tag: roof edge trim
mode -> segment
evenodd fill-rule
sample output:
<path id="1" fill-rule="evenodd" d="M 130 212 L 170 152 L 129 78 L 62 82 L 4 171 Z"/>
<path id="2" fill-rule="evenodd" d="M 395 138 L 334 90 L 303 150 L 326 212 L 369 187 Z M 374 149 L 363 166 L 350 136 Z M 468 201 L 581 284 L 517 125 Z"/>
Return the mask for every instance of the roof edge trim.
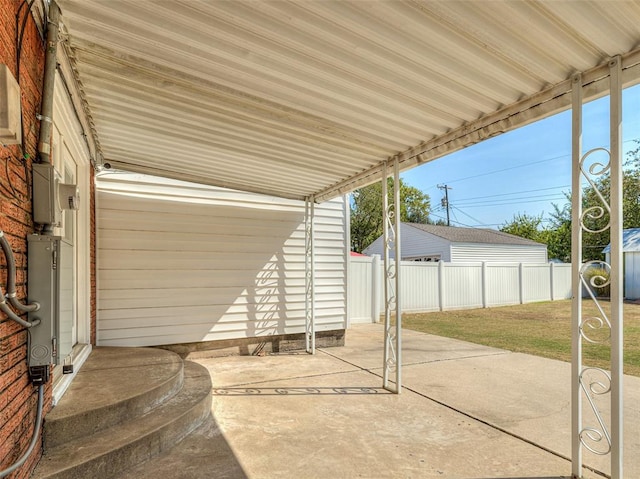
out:
<path id="1" fill-rule="evenodd" d="M 482 141 L 550 116 L 570 108 L 571 79 L 570 78 L 519 101 L 421 144 L 386 160 L 391 161 L 398 159 L 402 171 L 434 160 Z M 380 180 L 382 175 L 383 161 L 377 165 L 315 194 L 317 201 L 322 202 L 347 193 Z M 590 101 L 607 94 L 609 87 L 609 68 L 608 61 L 583 72 L 584 101 Z M 640 48 L 622 55 L 623 87 L 628 87 L 640 82 Z"/>

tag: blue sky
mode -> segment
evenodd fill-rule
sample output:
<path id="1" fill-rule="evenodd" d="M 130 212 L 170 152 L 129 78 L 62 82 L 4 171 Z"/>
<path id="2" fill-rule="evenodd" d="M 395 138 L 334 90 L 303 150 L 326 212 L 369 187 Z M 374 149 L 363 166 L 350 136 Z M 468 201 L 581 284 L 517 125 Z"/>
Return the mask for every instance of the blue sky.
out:
<path id="1" fill-rule="evenodd" d="M 518 213 L 547 216 L 553 210 L 552 202 L 561 206 L 567 203 L 562 192 L 570 192 L 571 176 L 571 111 L 566 111 L 519 129 L 496 137 L 403 173 L 402 178 L 409 184 L 428 194 L 431 198 L 434 219 L 447 216 L 440 203 L 444 192 L 436 187 L 440 184 L 446 184 L 450 187 L 451 223 L 462 226 L 479 226 L 496 228 L 513 218 Z M 584 151 L 597 147 L 609 147 L 609 98 L 605 97 L 585 105 L 583 112 L 583 145 Z M 634 147 L 633 138 L 640 138 L 640 85 L 623 91 L 623 139 L 625 152 Z"/>

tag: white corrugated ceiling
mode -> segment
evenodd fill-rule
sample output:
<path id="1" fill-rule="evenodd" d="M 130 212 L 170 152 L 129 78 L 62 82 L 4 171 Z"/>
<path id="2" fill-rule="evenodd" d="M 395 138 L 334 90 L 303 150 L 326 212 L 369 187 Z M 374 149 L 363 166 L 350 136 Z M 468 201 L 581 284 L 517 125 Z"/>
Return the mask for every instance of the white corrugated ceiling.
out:
<path id="1" fill-rule="evenodd" d="M 116 167 L 293 198 L 315 195 L 323 200 L 374 180 L 382 162 L 397 155 L 406 168 L 565 108 L 571 74 L 585 70 L 585 84 L 606 76 L 606 63 L 611 56 L 622 55 L 627 84 L 639 78 L 640 4 L 635 1 L 334 1 L 60 0 L 64 24 L 104 160 Z M 591 94 L 601 93 L 603 87 L 593 88 Z"/>

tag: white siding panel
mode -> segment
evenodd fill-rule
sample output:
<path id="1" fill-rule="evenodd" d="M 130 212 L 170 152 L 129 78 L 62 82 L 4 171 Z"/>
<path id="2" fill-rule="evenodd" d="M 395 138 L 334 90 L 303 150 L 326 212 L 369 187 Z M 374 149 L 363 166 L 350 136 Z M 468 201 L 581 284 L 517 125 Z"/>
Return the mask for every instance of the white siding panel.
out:
<path id="1" fill-rule="evenodd" d="M 411 258 L 421 256 L 440 256 L 441 261 L 450 261 L 450 242 L 431 234 L 426 233 L 410 225 L 402 224 L 401 227 L 402 249 L 401 254 L 402 258 Z M 362 252 L 368 255 L 377 254 L 383 256 L 383 242 L 381 236 Z M 395 248 L 390 249 L 390 258 L 395 258 Z"/>
<path id="2" fill-rule="evenodd" d="M 143 346 L 305 332 L 305 249 L 304 204 L 300 202 L 132 174 L 108 174 L 97 181 L 98 289 L 98 343 L 102 345 L 125 346 Z M 320 331 L 346 328 L 346 268 L 344 199 L 339 199 L 316 206 L 316 329 Z"/>
<path id="3" fill-rule="evenodd" d="M 474 244 L 454 243 L 451 247 L 451 262 L 467 262 L 478 261 L 515 263 L 513 262 L 534 263 L 547 263 L 547 254 L 545 245 L 537 246 L 509 245 L 497 244 Z"/>
<path id="4" fill-rule="evenodd" d="M 496 306 L 512 304 L 517 304 L 519 301 L 519 264 L 486 264 L 487 306 Z"/>
<path id="5" fill-rule="evenodd" d="M 481 263 L 470 264 L 448 263 L 444 269 L 444 275 L 443 286 L 446 297 L 444 309 L 460 309 L 482 307 L 482 267 Z"/>
<path id="6" fill-rule="evenodd" d="M 624 293 L 626 299 L 640 299 L 640 253 L 634 252 L 626 252 L 624 255 L 625 266 L 624 277 Z"/>

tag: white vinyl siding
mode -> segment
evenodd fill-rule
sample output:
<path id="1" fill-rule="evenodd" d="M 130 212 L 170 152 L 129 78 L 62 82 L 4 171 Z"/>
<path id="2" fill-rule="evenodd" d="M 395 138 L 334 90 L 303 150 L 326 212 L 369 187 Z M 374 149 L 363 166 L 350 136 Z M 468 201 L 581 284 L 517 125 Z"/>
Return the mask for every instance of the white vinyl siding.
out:
<path id="1" fill-rule="evenodd" d="M 547 263 L 547 253 L 545 245 L 520 245 L 469 243 L 453 243 L 451 246 L 451 262 L 469 262 L 482 261 L 486 262 L 527 263 Z"/>
<path id="2" fill-rule="evenodd" d="M 624 254 L 624 292 L 625 298 L 635 300 L 640 298 L 640 253 L 636 252 L 628 252 Z M 609 261 L 609 254 L 607 258 Z"/>
<path id="3" fill-rule="evenodd" d="M 401 227 L 402 249 L 401 253 L 403 260 L 410 260 L 414 258 L 440 256 L 440 261 L 456 263 L 480 262 L 519 263 L 547 263 L 547 253 L 546 246 L 542 244 L 520 245 L 480 243 L 456 243 L 403 223 Z M 377 254 L 383 256 L 383 244 L 382 237 L 380 237 L 362 252 L 368 255 Z M 390 252 L 390 258 L 394 258 L 394 248 Z"/>
<path id="4" fill-rule="evenodd" d="M 295 201 L 133 174 L 111 174 L 97 181 L 98 291 L 98 344 L 108 346 L 142 346 L 241 338 L 305 332 L 305 248 L 304 203 Z M 346 217 L 343 197 L 315 207 L 316 299 L 316 331 L 344 329 L 346 325 L 346 255 L 345 249 Z"/>
<path id="5" fill-rule="evenodd" d="M 422 257 L 439 256 L 440 260 L 446 262 L 450 261 L 451 249 L 451 244 L 449 241 L 434 235 L 429 234 L 406 224 L 401 224 L 401 231 L 402 249 L 401 253 L 402 259 L 418 257 Z M 383 256 L 383 237 L 379 237 L 368 247 L 362 253 L 369 255 L 377 254 Z M 395 259 L 395 248 L 390 249 L 390 258 Z"/>
<path id="6" fill-rule="evenodd" d="M 450 242 L 437 236 L 425 233 L 409 225 L 401 224 L 401 237 L 402 245 L 401 256 L 403 259 L 408 258 L 434 256 L 439 256 L 441 261 L 450 262 Z"/>

